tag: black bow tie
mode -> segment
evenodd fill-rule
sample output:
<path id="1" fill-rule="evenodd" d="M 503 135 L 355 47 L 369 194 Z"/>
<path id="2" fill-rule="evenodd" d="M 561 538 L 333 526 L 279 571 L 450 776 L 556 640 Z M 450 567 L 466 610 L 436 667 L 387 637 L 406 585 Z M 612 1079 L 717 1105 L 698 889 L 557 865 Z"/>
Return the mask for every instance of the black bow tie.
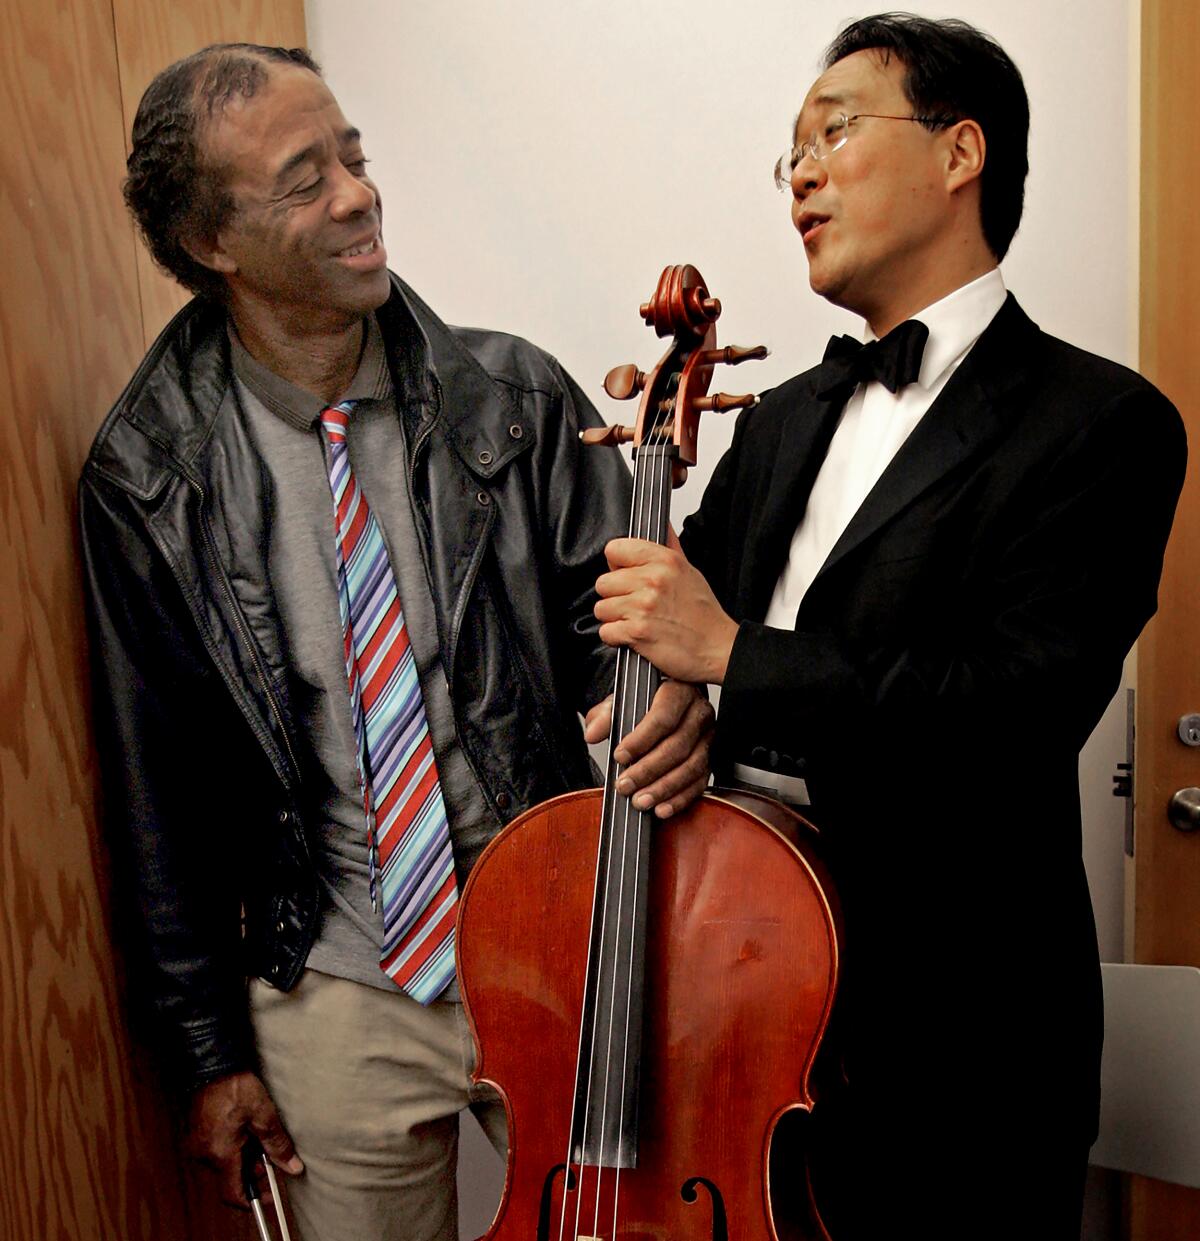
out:
<path id="1" fill-rule="evenodd" d="M 916 381 L 919 376 L 924 348 L 928 338 L 928 326 L 917 320 L 909 320 L 900 324 L 880 340 L 864 344 L 847 335 L 831 337 L 824 356 L 819 392 L 826 395 L 836 390 L 875 380 L 880 382 L 893 393 Z"/>

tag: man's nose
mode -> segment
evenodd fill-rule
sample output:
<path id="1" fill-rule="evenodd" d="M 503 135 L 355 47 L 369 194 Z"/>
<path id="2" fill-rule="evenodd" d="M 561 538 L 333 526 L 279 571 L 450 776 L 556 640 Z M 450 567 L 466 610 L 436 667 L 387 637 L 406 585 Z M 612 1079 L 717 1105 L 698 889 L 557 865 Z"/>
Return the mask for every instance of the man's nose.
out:
<path id="1" fill-rule="evenodd" d="M 809 194 L 823 185 L 827 179 L 827 173 L 823 162 L 815 159 L 810 151 L 793 166 L 790 182 L 792 193 L 797 200 L 803 201 Z"/>
<path id="2" fill-rule="evenodd" d="M 356 176 L 348 169 L 342 167 L 335 194 L 332 201 L 331 212 L 336 219 L 343 219 L 369 211 L 376 205 L 377 196 L 372 184 Z"/>

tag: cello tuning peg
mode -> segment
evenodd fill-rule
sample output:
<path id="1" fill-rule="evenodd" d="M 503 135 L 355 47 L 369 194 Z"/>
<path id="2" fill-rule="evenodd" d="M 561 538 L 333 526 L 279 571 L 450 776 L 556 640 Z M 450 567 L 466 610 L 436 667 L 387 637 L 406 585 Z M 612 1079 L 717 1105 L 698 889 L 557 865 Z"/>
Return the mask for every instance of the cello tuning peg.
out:
<path id="1" fill-rule="evenodd" d="M 760 360 L 769 356 L 770 351 L 766 346 L 742 347 L 732 346 L 704 351 L 702 359 L 704 365 L 714 365 L 721 364 L 736 365 L 749 360 Z"/>
<path id="2" fill-rule="evenodd" d="M 703 286 L 694 286 L 686 290 L 685 304 L 696 318 L 691 321 L 699 327 L 706 321 L 713 322 L 720 316 L 722 308 L 720 300 L 711 296 L 707 296 Z"/>
<path id="3" fill-rule="evenodd" d="M 603 382 L 604 391 L 613 399 L 622 400 L 630 399 L 642 390 L 646 381 L 646 375 L 633 364 L 625 364 L 610 369 Z"/>
<path id="4" fill-rule="evenodd" d="M 579 432 L 579 437 L 583 444 L 590 446 L 616 446 L 634 441 L 635 435 L 635 428 L 619 425 L 604 427 L 590 428 Z"/>
<path id="5" fill-rule="evenodd" d="M 726 412 L 730 410 L 753 407 L 759 403 L 760 398 L 754 394 L 734 395 L 723 393 L 718 393 L 695 400 L 693 407 L 696 412 Z"/>

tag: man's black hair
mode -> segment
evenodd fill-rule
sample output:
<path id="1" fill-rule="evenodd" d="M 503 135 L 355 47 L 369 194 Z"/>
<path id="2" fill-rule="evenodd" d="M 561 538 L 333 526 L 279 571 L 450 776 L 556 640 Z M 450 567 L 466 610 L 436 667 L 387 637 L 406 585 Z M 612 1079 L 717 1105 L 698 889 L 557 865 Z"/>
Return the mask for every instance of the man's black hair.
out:
<path id="1" fill-rule="evenodd" d="M 1004 258 L 1021 219 L 1028 162 L 1029 105 L 1022 77 L 1012 60 L 991 36 L 958 19 L 935 20 L 893 11 L 864 18 L 847 26 L 827 48 L 823 61 L 824 69 L 856 52 L 875 49 L 887 63 L 893 55 L 905 66 L 903 89 L 916 115 L 935 118 L 929 128 L 944 128 L 962 119 L 972 119 L 980 125 L 986 141 L 986 156 L 981 178 L 981 219 L 984 238 L 998 260 Z"/>
<path id="2" fill-rule="evenodd" d="M 189 240 L 212 240 L 233 211 L 233 204 L 224 184 L 224 172 L 204 159 L 203 131 L 234 97 L 250 98 L 267 82 L 270 64 L 293 64 L 319 74 L 321 70 L 306 50 L 237 43 L 211 45 L 169 66 L 155 77 L 140 101 L 132 129 L 132 142 L 123 189 L 125 200 L 156 262 L 192 292 L 220 300 L 226 290 L 224 279 L 192 258 L 183 244 Z"/>

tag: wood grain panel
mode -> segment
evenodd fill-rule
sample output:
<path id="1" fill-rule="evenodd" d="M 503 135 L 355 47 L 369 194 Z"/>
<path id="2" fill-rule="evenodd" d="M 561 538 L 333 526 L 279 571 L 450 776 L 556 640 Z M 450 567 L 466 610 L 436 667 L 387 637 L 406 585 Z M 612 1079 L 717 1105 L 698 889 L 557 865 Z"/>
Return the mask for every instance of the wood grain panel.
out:
<path id="1" fill-rule="evenodd" d="M 136 1084 L 107 930 L 102 855 L 97 843 L 74 518 L 74 483 L 98 421 L 140 357 L 141 336 L 132 234 L 117 191 L 122 165 L 122 120 L 109 0 L 75 0 L 68 6 L 21 0 L 0 10 L 0 97 L 8 123 L 0 166 L 0 231 L 5 247 L 0 374 L 6 416 L 0 420 L 0 503 L 4 546 L 0 558 L 0 953 L 0 1235 L 8 1241 L 186 1236 L 180 1195 L 164 1195 L 139 1168 L 147 1152 L 171 1149 L 162 1113 Z"/>
<path id="2" fill-rule="evenodd" d="M 1200 233 L 1195 206 L 1200 196 L 1200 171 L 1193 156 L 1200 147 L 1200 98 L 1195 89 L 1195 68 L 1200 51 L 1200 8 L 1191 0 L 1142 0 L 1142 179 L 1140 349 L 1141 370 L 1177 404 L 1187 425 L 1192 457 L 1166 560 L 1158 615 L 1139 644 L 1136 845 L 1133 867 L 1134 960 L 1144 963 L 1200 965 L 1200 833 L 1184 834 L 1171 827 L 1165 812 L 1175 789 L 1200 784 L 1200 750 L 1183 746 L 1174 731 L 1180 715 L 1200 709 L 1200 348 Z M 1128 1204 L 1130 1235 L 1136 1241 L 1181 1241 L 1200 1237 L 1200 1192 L 1133 1177 Z"/>
<path id="3" fill-rule="evenodd" d="M 216 42 L 252 42 L 289 47 L 306 45 L 302 0 L 223 0 L 221 4 L 176 3 L 171 0 L 113 0 L 113 12 L 120 58 L 122 102 L 127 140 L 143 92 L 156 73 L 177 59 Z M 187 294 L 156 267 L 139 238 L 138 247 L 138 278 L 142 301 L 147 347 L 172 315 L 187 299 Z"/>
<path id="4" fill-rule="evenodd" d="M 306 40 L 302 0 L 223 0 L 218 5 L 195 0 L 112 0 L 112 16 L 119 62 L 124 153 L 128 152 L 130 131 L 140 98 L 155 74 L 174 61 L 214 42 L 252 42 L 286 46 L 305 46 Z M 247 1220 L 236 1217 L 218 1203 L 209 1176 L 184 1161 L 180 1169 L 186 1214 L 194 1237 L 247 1238 L 255 1235 Z M 148 347 L 172 315 L 187 301 L 189 294 L 158 269 L 138 236 L 136 243 L 136 276 L 142 316 L 143 346 Z"/>
<path id="5" fill-rule="evenodd" d="M 0 97 L 7 133 L 0 154 L 0 237 L 4 248 L 0 308 L 0 571 L 0 1241 L 181 1241 L 251 1237 L 249 1224 L 216 1205 L 210 1186 L 195 1192 L 195 1174 L 181 1162 L 170 1119 L 144 1055 L 130 1041 L 109 933 L 105 852 L 98 836 L 74 502 L 75 481 L 99 421 L 140 359 L 144 344 L 134 232 L 119 196 L 127 137 L 111 0 L 11 0 L 0 9 Z M 301 0 L 292 0 L 283 37 L 293 43 L 302 24 Z M 189 0 L 170 6 L 179 21 L 188 8 L 206 15 L 208 5 Z M 279 5 L 245 5 L 264 24 Z M 272 25 L 260 24 L 248 36 L 275 41 Z"/>

